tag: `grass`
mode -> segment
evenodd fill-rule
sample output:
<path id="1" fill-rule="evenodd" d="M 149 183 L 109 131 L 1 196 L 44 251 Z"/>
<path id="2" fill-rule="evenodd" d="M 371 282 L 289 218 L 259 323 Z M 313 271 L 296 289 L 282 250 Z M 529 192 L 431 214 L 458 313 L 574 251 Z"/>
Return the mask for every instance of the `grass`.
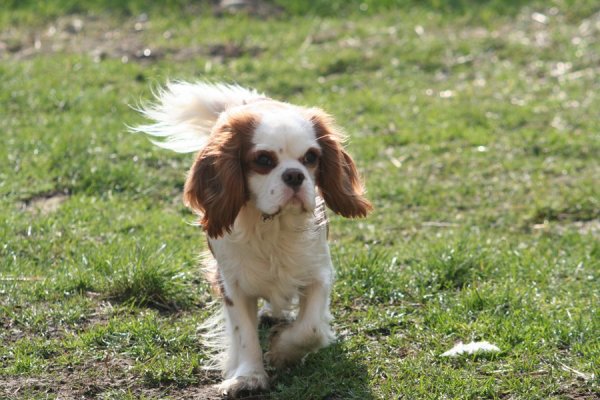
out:
<path id="1" fill-rule="evenodd" d="M 10 2 L 0 12 L 0 213 L 0 397 L 12 399 L 94 397 L 108 399 L 210 397 L 218 376 L 201 369 L 207 358 L 196 329 L 211 312 L 209 289 L 200 276 L 197 256 L 206 243 L 180 199 L 185 174 L 193 156 L 173 154 L 153 147 L 146 138 L 128 133 L 125 126 L 142 122 L 130 106 L 150 97 L 150 90 L 169 78 L 237 81 L 291 102 L 325 107 L 351 135 L 349 148 L 360 167 L 376 210 L 368 219 L 353 221 L 332 217 L 331 244 L 338 275 L 331 304 L 339 341 L 287 372 L 270 371 L 273 389 L 261 399 L 511 398 L 593 399 L 600 394 L 600 203 L 599 66 L 600 8 L 588 0 L 484 2 L 296 2 L 264 3 L 258 15 L 223 12 L 210 4 L 176 1 L 147 6 L 137 1 L 63 1 L 39 7 L 36 2 Z M 438 356 L 459 341 L 488 340 L 503 350 L 499 354 L 446 359 Z"/>

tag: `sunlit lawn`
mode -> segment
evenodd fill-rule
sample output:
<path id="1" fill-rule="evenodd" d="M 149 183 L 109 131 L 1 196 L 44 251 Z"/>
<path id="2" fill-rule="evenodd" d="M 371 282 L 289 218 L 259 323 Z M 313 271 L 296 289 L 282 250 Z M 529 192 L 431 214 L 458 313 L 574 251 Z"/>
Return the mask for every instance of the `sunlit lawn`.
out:
<path id="1" fill-rule="evenodd" d="M 332 301 L 338 342 L 289 371 L 270 371 L 272 391 L 256 399 L 535 398 L 593 399 L 600 391 L 600 95 L 600 6 L 593 1 L 507 2 L 408 3 L 395 7 L 385 2 L 317 2 L 312 10 L 303 2 L 261 3 L 257 16 L 179 1 L 147 8 L 140 2 L 91 1 L 82 5 L 65 0 L 44 5 L 14 2 L 0 9 L 0 349 L 0 398 L 212 398 L 219 375 L 202 370 L 207 354 L 199 339 L 198 325 L 211 313 L 209 292 L 200 275 L 197 256 L 206 244 L 201 231 L 189 223 L 195 218 L 181 203 L 182 184 L 193 155 L 180 155 L 157 149 L 144 137 L 128 133 L 127 126 L 142 122 L 133 107 L 168 79 L 206 79 L 241 83 L 287 101 L 326 108 L 351 137 L 349 148 L 365 178 L 376 211 L 367 219 L 351 221 L 332 216 L 331 244 L 338 275 Z M 501 353 L 450 359 L 439 357 L 458 341 L 486 340 L 500 347 Z"/>

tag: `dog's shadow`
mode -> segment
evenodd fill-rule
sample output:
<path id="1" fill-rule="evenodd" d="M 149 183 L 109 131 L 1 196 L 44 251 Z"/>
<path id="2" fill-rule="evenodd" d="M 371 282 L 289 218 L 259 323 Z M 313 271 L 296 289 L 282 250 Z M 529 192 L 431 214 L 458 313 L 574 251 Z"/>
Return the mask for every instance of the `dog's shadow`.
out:
<path id="1" fill-rule="evenodd" d="M 255 398 L 317 399 L 322 400 L 361 399 L 369 400 L 374 398 L 369 388 L 369 380 L 366 367 L 357 356 L 353 357 L 344 346 L 342 341 L 339 340 L 330 346 L 315 353 L 310 354 L 299 364 L 293 367 L 282 370 L 278 370 L 267 367 L 267 371 L 271 379 L 270 386 L 272 390 L 264 397 L 260 396 Z M 261 324 L 261 335 L 264 339 L 269 334 L 269 327 Z"/>

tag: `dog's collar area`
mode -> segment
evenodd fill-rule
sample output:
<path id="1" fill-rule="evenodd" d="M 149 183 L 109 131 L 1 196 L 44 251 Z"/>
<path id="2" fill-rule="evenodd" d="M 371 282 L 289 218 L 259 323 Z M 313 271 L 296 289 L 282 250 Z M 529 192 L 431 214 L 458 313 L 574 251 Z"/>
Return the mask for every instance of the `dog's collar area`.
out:
<path id="1" fill-rule="evenodd" d="M 263 213 L 262 216 L 262 222 L 267 222 L 272 221 L 275 217 L 281 213 L 281 207 L 278 211 L 272 214 Z"/>

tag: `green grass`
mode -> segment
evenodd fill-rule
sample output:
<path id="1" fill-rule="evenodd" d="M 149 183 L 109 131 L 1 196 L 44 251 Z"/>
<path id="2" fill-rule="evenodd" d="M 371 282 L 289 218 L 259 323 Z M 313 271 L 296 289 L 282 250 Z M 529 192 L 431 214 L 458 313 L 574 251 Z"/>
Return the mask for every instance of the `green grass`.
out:
<path id="1" fill-rule="evenodd" d="M 151 89 L 171 78 L 224 80 L 258 88 L 277 98 L 327 109 L 350 134 L 349 148 L 362 172 L 376 210 L 368 219 L 351 221 L 332 216 L 331 247 L 338 274 L 331 305 L 339 342 L 286 372 L 271 371 L 272 390 L 264 399 L 508 398 L 521 399 L 591 399 L 600 396 L 600 143 L 599 95 L 600 11 L 597 2 L 584 0 L 529 1 L 275 2 L 256 15 L 223 13 L 209 4 L 180 0 L 145 6 L 143 1 L 62 1 L 44 3 L 10 1 L 0 9 L 0 395 L 9 399 L 94 397 L 108 399 L 207 397 L 218 376 L 201 369 L 208 356 L 196 328 L 211 314 L 209 290 L 199 271 L 198 256 L 206 241 L 180 200 L 184 177 L 194 155 L 180 155 L 154 148 L 145 137 L 128 133 L 126 126 L 142 122 L 131 106 L 151 97 Z M 501 348 L 500 354 L 447 359 L 438 356 L 459 341 L 488 340 Z"/>

